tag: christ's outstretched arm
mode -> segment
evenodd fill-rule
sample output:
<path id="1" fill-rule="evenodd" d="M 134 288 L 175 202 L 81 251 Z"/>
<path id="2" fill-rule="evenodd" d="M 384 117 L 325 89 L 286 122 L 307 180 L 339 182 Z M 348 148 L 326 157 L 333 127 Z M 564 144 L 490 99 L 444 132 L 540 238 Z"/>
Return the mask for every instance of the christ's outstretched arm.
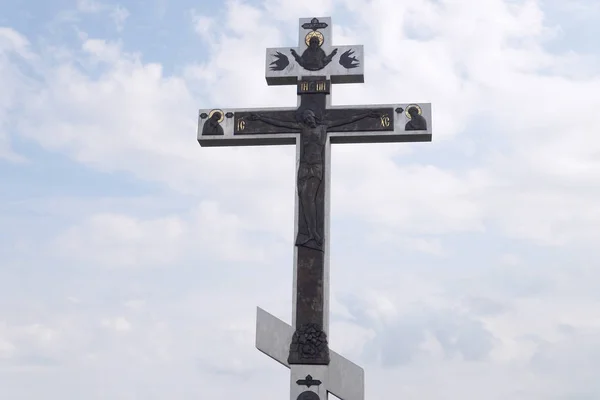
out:
<path id="1" fill-rule="evenodd" d="M 292 54 L 296 61 L 300 66 L 303 66 L 303 60 L 297 53 L 294 49 L 290 49 L 291 54 Z"/>
<path id="2" fill-rule="evenodd" d="M 338 50 L 337 48 L 333 50 L 329 55 L 325 57 L 323 61 L 324 65 L 326 65 L 330 63 L 335 55 L 337 54 Z"/>
<path id="3" fill-rule="evenodd" d="M 380 118 L 381 114 L 373 111 L 369 112 L 362 113 L 351 117 L 335 121 L 328 121 L 326 124 L 328 128 L 341 126 L 356 122 L 365 118 Z"/>
<path id="4" fill-rule="evenodd" d="M 297 130 L 301 130 L 301 126 L 299 123 L 291 121 L 285 121 L 276 119 L 258 114 L 251 114 L 249 119 L 253 121 L 261 121 L 265 123 L 273 126 L 292 129 Z"/>

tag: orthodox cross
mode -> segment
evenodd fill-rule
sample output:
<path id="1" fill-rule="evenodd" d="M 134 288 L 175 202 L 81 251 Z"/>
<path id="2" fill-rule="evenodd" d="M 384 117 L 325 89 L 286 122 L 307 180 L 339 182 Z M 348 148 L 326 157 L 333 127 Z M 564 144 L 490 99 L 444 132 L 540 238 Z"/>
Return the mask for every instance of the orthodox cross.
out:
<path id="1" fill-rule="evenodd" d="M 311 375 L 307 375 L 305 379 L 301 379 L 296 381 L 297 384 L 302 386 L 306 386 L 309 388 L 312 386 L 319 386 L 322 382 L 319 380 L 314 380 Z"/>
<path id="2" fill-rule="evenodd" d="M 329 349 L 327 337 L 329 330 L 329 225 L 330 147 L 332 143 L 361 143 L 422 142 L 431 141 L 431 105 L 427 103 L 415 103 L 362 106 L 330 106 L 331 86 L 336 83 L 363 83 L 363 46 L 332 46 L 331 18 L 302 18 L 299 27 L 300 46 L 295 49 L 283 48 L 267 48 L 266 61 L 266 80 L 269 85 L 297 85 L 298 108 L 240 109 L 204 109 L 199 112 L 198 140 L 201 146 L 231 146 L 296 144 L 297 156 L 293 308 L 291 326 L 258 307 L 256 345 L 259 350 L 291 369 L 290 400 L 326 400 L 328 391 L 343 400 L 364 400 L 364 372 L 361 368 Z"/>

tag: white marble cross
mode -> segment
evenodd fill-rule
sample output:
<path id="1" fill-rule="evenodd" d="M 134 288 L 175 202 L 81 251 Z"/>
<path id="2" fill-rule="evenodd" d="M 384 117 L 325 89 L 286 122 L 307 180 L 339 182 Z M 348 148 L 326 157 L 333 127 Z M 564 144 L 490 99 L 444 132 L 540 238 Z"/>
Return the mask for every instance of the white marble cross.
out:
<path id="1" fill-rule="evenodd" d="M 363 82 L 363 46 L 331 46 L 331 18 L 302 18 L 299 27 L 301 46 L 292 51 L 288 48 L 267 49 L 266 78 L 269 85 L 297 84 L 298 108 L 204 109 L 199 110 L 198 140 L 201 146 L 296 145 L 297 194 L 296 198 L 294 233 L 295 240 L 292 325 L 287 324 L 258 308 L 256 344 L 258 349 L 291 370 L 290 400 L 326 400 L 329 392 L 344 400 L 364 400 L 364 373 L 363 369 L 329 349 L 327 338 L 329 334 L 329 262 L 330 152 L 332 143 L 366 143 L 427 142 L 432 140 L 431 103 L 410 103 L 356 106 L 330 106 L 331 84 Z M 307 192 L 309 179 L 317 186 L 315 193 Z M 306 203 L 307 198 L 315 203 Z"/>

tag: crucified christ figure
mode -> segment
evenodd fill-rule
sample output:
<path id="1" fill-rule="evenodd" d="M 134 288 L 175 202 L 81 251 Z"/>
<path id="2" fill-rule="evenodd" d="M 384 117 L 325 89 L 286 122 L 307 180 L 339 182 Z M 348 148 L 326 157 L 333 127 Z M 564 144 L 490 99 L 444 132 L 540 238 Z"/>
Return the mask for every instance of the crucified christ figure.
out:
<path id="1" fill-rule="evenodd" d="M 307 235 L 302 235 L 299 228 L 296 240 L 296 246 L 305 246 L 311 241 L 315 242 L 317 250 L 322 250 L 323 238 L 318 229 L 317 206 L 317 197 L 322 184 L 324 165 L 324 152 L 328 129 L 352 123 L 365 118 L 381 118 L 380 114 L 376 112 L 363 112 L 347 118 L 335 121 L 319 120 L 311 109 L 307 109 L 302 112 L 300 121 L 285 121 L 276 119 L 258 114 L 251 114 L 249 119 L 254 121 L 258 120 L 270 125 L 280 127 L 297 130 L 301 133 L 300 144 L 300 156 L 297 180 L 297 189 L 302 211 L 302 216 L 306 223 Z"/>

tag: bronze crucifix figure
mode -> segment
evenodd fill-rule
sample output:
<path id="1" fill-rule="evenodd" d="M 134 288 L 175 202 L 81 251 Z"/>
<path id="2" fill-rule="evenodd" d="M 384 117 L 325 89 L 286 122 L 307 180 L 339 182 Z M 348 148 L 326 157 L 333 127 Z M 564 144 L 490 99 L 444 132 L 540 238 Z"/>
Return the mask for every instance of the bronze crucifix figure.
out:
<path id="1" fill-rule="evenodd" d="M 313 110 L 305 109 L 299 116 L 299 121 L 286 121 L 255 113 L 251 114 L 249 118 L 252 121 L 261 121 L 272 126 L 291 129 L 300 132 L 300 157 L 297 175 L 297 190 L 306 229 L 302 231 L 298 230 L 296 241 L 296 246 L 306 246 L 318 250 L 322 250 L 323 242 L 323 233 L 319 228 L 323 224 L 318 224 L 317 203 L 318 195 L 323 183 L 324 157 L 324 152 L 328 129 L 350 124 L 366 118 L 381 119 L 381 114 L 375 111 L 370 111 L 359 113 L 337 120 L 322 120 L 316 116 Z"/>

